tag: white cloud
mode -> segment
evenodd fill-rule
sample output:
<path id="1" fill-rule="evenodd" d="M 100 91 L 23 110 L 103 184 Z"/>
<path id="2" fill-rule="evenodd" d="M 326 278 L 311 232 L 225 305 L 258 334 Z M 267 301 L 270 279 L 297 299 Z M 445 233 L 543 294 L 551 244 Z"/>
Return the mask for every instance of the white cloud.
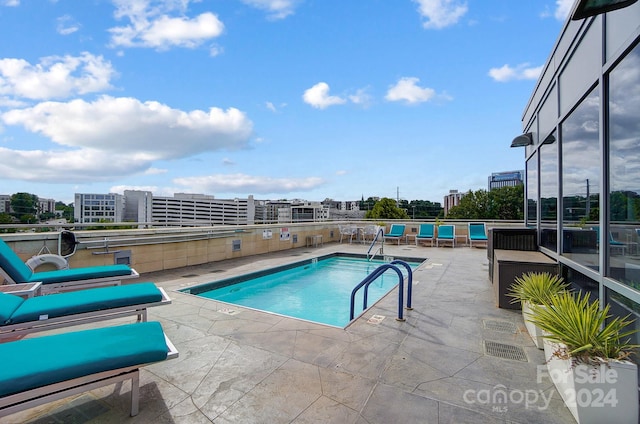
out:
<path id="1" fill-rule="evenodd" d="M 32 151 L 4 149 L 0 151 L 0 177 L 36 181 L 88 181 L 101 180 L 144 172 L 158 173 L 151 168 L 155 160 L 184 158 L 206 152 L 247 148 L 252 132 L 252 122 L 240 111 L 234 108 L 227 109 L 211 108 L 208 112 L 200 110 L 181 111 L 156 102 L 142 102 L 132 98 L 116 98 L 104 96 L 93 102 L 74 100 L 68 103 L 56 102 L 44 102 L 30 108 L 16 109 L 0 114 L 0 122 L 6 126 L 22 126 L 25 130 L 48 138 L 58 145 L 54 151 L 36 150 Z"/>
<path id="2" fill-rule="evenodd" d="M 129 47 L 149 47 L 161 50 L 175 47 L 196 48 L 206 41 L 221 35 L 224 29 L 224 25 L 215 14 L 208 12 L 203 13 L 194 18 L 190 18 L 182 15 L 187 9 L 189 0 L 157 2 L 153 3 L 147 0 L 114 0 L 116 7 L 115 17 L 119 19 L 126 19 L 130 21 L 129 25 L 111 28 L 111 44 L 114 48 L 118 46 Z M 217 47 L 210 52 L 214 55 L 220 51 Z"/>
<path id="3" fill-rule="evenodd" d="M 499 82 L 506 82 L 514 80 L 536 80 L 539 76 L 542 70 L 543 66 L 531 67 L 528 63 L 524 63 L 516 66 L 517 67 L 511 67 L 510 65 L 506 64 L 499 68 L 494 68 L 490 69 L 488 75 L 496 81 Z"/>
<path id="4" fill-rule="evenodd" d="M 371 95 L 367 91 L 367 89 L 360 89 L 356 91 L 356 93 L 348 96 L 348 98 L 352 103 L 367 107 L 372 103 Z"/>
<path id="5" fill-rule="evenodd" d="M 175 178 L 172 183 L 186 187 L 192 192 L 209 193 L 232 192 L 242 192 L 263 194 L 268 193 L 286 193 L 309 190 L 322 186 L 325 182 L 322 178 L 316 177 L 298 178 L 276 178 L 265 176 L 254 176 L 243 174 L 218 174 L 207 176 Z"/>
<path id="6" fill-rule="evenodd" d="M 144 173 L 146 175 L 158 175 L 165 174 L 169 171 L 167 169 L 163 169 L 151 167 L 152 168 L 148 168 Z"/>
<path id="7" fill-rule="evenodd" d="M 73 33 L 79 30 L 80 26 L 70 15 L 65 15 L 57 18 L 57 25 L 56 29 L 59 34 L 64 35 L 68 35 Z"/>
<path id="8" fill-rule="evenodd" d="M 78 56 L 68 56 L 60 57 L 54 56 L 42 58 L 39 64 L 33 65 L 22 59 L 0 59 L 0 95 L 11 96 L 29 99 L 39 99 L 64 98 L 74 95 L 102 91 L 111 88 L 110 81 L 116 74 L 110 62 L 106 61 L 102 56 L 96 56 L 85 52 Z"/>
<path id="9" fill-rule="evenodd" d="M 572 8 L 573 4 L 575 0 L 556 0 L 556 9 L 554 15 L 556 19 L 562 21 L 566 20 Z"/>
<path id="10" fill-rule="evenodd" d="M 433 99 L 437 93 L 431 88 L 425 88 L 418 86 L 419 79 L 414 77 L 404 77 L 399 79 L 397 83 L 389 88 L 385 97 L 386 100 L 391 101 L 403 101 L 410 104 L 422 103 Z"/>
<path id="11" fill-rule="evenodd" d="M 294 13 L 295 6 L 300 2 L 297 0 L 242 0 L 242 2 L 252 7 L 267 11 L 269 18 L 274 20 L 283 19 Z"/>
<path id="12" fill-rule="evenodd" d="M 16 7 L 20 5 L 20 0 L 3 0 L 2 3 L 3 6 L 14 7 Z"/>
<path id="13" fill-rule="evenodd" d="M 462 16 L 468 11 L 467 2 L 456 0 L 413 0 L 419 4 L 419 14 L 427 20 L 423 23 L 423 27 L 429 29 L 440 29 L 457 23 Z"/>
<path id="14" fill-rule="evenodd" d="M 235 162 L 232 160 L 228 158 L 223 158 L 222 163 L 224 164 L 222 165 L 228 166 L 235 165 Z"/>
<path id="15" fill-rule="evenodd" d="M 245 148 L 252 133 L 252 124 L 240 110 L 233 108 L 226 109 L 212 108 L 208 111 L 196 110 L 185 112 L 154 101 L 142 102 L 133 98 L 118 98 L 103 96 L 92 103 L 78 99 L 67 103 L 59 102 L 44 102 L 30 108 L 12 110 L 0 115 L 0 120 L 7 125 L 21 125 L 27 130 L 47 137 L 61 146 L 76 148 L 95 148 L 103 151 L 120 152 L 126 151 L 143 155 L 151 160 L 180 158 L 203 152 L 224 149 Z"/>
<path id="16" fill-rule="evenodd" d="M 304 102 L 315 108 L 324 109 L 330 106 L 346 103 L 346 100 L 340 97 L 329 95 L 330 88 L 328 84 L 324 82 L 319 82 L 304 92 L 303 97 Z"/>

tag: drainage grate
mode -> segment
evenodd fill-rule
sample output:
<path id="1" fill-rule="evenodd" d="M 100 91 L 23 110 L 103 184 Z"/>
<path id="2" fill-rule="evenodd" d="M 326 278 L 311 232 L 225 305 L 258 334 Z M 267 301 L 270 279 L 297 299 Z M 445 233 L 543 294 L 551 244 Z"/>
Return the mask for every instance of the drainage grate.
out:
<path id="1" fill-rule="evenodd" d="M 196 277 L 200 274 L 186 274 L 188 275 L 183 275 L 182 278 L 191 278 Z"/>
<path id="2" fill-rule="evenodd" d="M 511 322 L 506 321 L 490 320 L 483 320 L 483 324 L 485 329 L 495 331 L 507 333 L 517 333 L 517 328 L 515 324 Z"/>
<path id="3" fill-rule="evenodd" d="M 210 270 L 209 273 L 218 273 L 225 272 L 225 270 L 217 269 L 212 269 L 214 270 Z"/>
<path id="4" fill-rule="evenodd" d="M 501 358 L 529 362 L 524 351 L 521 347 L 517 346 L 511 345 L 490 341 L 484 341 L 485 354 Z"/>

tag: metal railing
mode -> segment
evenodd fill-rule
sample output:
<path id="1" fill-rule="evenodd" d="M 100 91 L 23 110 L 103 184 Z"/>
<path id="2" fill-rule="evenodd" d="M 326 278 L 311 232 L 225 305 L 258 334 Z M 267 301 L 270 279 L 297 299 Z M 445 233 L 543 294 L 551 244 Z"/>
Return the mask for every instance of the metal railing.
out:
<path id="1" fill-rule="evenodd" d="M 367 252 L 367 260 L 369 261 L 374 258 L 377 253 L 384 254 L 384 232 L 383 228 L 379 228 Z M 374 248 L 379 236 L 381 236 L 381 245 L 379 249 L 372 254 L 371 255 L 371 250 Z"/>
<path id="2" fill-rule="evenodd" d="M 399 278 L 398 311 L 397 321 L 405 321 L 403 316 L 404 286 L 404 277 L 401 271 L 396 265 L 403 265 L 408 271 L 407 309 L 409 310 L 414 309 L 411 307 L 412 285 L 412 269 L 406 262 L 399 260 L 395 260 L 387 264 L 384 264 L 377 268 L 357 285 L 352 291 L 350 301 L 350 321 L 354 320 L 355 308 L 355 296 L 359 289 L 364 287 L 363 300 L 363 311 L 367 309 L 368 305 L 368 286 L 389 269 L 395 270 Z"/>

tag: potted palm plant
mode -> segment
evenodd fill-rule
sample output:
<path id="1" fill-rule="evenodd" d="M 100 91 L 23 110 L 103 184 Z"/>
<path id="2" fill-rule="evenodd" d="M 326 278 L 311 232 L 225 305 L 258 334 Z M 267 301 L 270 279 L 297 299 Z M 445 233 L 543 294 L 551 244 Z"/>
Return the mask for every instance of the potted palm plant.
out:
<path id="1" fill-rule="evenodd" d="M 633 321 L 628 317 L 611 317 L 608 304 L 602 309 L 598 301 L 590 302 L 588 294 L 579 293 L 575 294 L 565 291 L 552 297 L 543 309 L 534 306 L 530 320 L 544 331 L 545 355 L 548 359 L 547 366 L 550 376 L 562 398 L 578 423 L 601 423 L 605 422 L 626 423 L 638 423 L 638 386 L 637 365 L 628 359 L 630 354 L 639 346 L 631 343 L 631 336 L 639 330 L 629 329 Z"/>
<path id="2" fill-rule="evenodd" d="M 510 289 L 509 295 L 512 299 L 511 303 L 521 302 L 522 313 L 525 325 L 529 333 L 535 344 L 539 349 L 543 349 L 543 335 L 541 329 L 531 322 L 530 317 L 534 306 L 543 307 L 544 304 L 548 304 L 553 296 L 568 289 L 568 283 L 564 282 L 563 278 L 557 275 L 546 272 L 530 272 L 516 278 Z"/>

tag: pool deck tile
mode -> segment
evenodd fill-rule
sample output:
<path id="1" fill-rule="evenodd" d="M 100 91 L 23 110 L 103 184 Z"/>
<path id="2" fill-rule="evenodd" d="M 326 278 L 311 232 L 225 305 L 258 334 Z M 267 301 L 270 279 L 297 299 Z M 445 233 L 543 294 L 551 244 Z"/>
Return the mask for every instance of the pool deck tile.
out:
<path id="1" fill-rule="evenodd" d="M 21 422 L 39 424 L 52 422 L 97 423 L 125 422 L 162 424 L 237 423 L 343 423 L 364 424 L 410 423 L 573 423 L 573 418 L 545 374 L 538 383 L 538 367 L 544 363 L 544 353 L 535 347 L 525 331 L 520 312 L 495 308 L 485 249 L 462 247 L 384 246 L 387 255 L 429 258 L 414 274 L 412 310 L 403 310 L 405 321 L 395 320 L 398 312 L 397 288 L 344 330 L 217 302 L 176 291 L 190 286 L 221 279 L 337 251 L 366 253 L 364 245 L 328 243 L 318 248 L 303 248 L 197 266 L 142 275 L 140 280 L 153 281 L 168 291 L 173 304 L 149 310 L 149 320 L 158 320 L 180 352 L 179 358 L 148 366 L 141 371 L 140 414 L 129 418 L 129 383 L 110 386 L 45 405 L 1 419 L 2 423 Z M 518 346 L 526 352 L 527 362 L 485 355 L 482 343 L 487 340 Z M 483 320 L 495 320 L 514 324 L 516 332 L 493 331 L 483 326 Z M 122 319 L 94 325 L 110 325 L 131 320 Z"/>

